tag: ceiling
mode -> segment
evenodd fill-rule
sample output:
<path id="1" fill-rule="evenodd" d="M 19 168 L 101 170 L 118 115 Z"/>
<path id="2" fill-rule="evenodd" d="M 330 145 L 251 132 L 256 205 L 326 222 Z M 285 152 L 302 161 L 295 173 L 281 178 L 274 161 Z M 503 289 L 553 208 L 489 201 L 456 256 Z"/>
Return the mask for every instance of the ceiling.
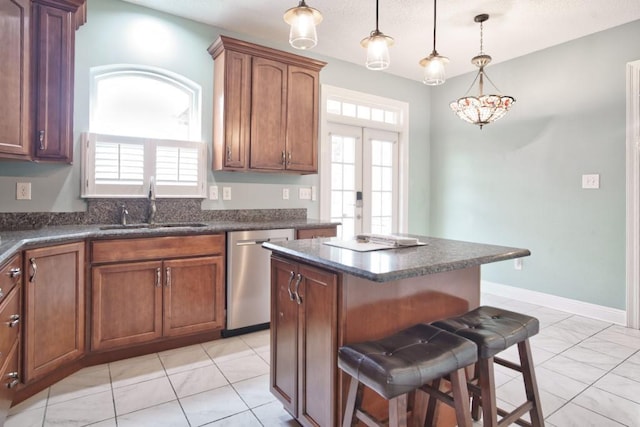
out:
<path id="1" fill-rule="evenodd" d="M 441 0 L 438 4 L 437 29 L 437 50 L 441 55 L 449 57 L 450 62 L 446 72 L 449 77 L 473 71 L 470 59 L 479 53 L 480 25 L 474 22 L 474 16 L 487 12 L 491 17 L 484 24 L 484 51 L 493 57 L 493 63 L 501 62 L 590 34 L 640 19 L 640 0 Z M 275 43 L 286 43 L 288 39 L 288 27 L 283 20 L 283 12 L 297 5 L 297 0 L 123 0 L 129 2 L 208 24 L 229 31 L 248 35 Z M 395 43 L 390 52 L 391 65 L 387 72 L 415 80 L 421 80 L 422 70 L 417 61 L 429 54 L 433 47 L 433 0 L 379 0 L 379 30 L 395 39 Z M 375 0 L 306 0 L 307 5 L 317 9 L 323 14 L 324 20 L 318 27 L 318 43 L 312 52 L 363 65 L 366 54 L 359 42 L 375 28 Z"/>

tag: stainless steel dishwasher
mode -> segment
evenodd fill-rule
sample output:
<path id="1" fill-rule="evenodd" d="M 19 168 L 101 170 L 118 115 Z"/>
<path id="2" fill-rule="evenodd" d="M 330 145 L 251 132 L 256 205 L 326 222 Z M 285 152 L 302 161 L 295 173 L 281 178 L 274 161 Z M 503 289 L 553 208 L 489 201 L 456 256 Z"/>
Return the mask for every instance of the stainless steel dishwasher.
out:
<path id="1" fill-rule="evenodd" d="M 273 229 L 271 230 L 260 230 L 229 232 L 227 236 L 227 268 L 226 291 L 226 326 L 222 336 L 231 336 L 262 329 L 268 328 L 270 320 L 270 251 L 261 247 L 261 243 L 294 240 L 294 229 Z"/>

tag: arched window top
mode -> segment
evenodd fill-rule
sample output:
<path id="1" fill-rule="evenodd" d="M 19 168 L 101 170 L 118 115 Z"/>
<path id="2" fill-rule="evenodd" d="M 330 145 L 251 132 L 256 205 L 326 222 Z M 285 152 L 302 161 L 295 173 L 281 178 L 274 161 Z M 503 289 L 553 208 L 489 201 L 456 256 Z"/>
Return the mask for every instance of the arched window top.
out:
<path id="1" fill-rule="evenodd" d="M 198 141 L 202 140 L 201 127 L 201 86 L 181 75 L 160 68 L 139 65 L 117 64 L 113 65 L 95 67 L 91 68 L 91 112 L 90 131 L 96 133 L 141 137 Z"/>

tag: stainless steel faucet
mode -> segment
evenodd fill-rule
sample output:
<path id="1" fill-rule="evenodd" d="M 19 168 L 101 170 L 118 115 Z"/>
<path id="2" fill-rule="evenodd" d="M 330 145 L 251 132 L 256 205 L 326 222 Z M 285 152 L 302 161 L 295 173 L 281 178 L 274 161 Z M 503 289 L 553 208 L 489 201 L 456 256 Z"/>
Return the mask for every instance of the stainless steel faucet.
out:
<path id="1" fill-rule="evenodd" d="M 155 180 L 154 176 L 150 176 L 150 184 L 148 196 L 149 201 L 148 224 L 155 224 L 155 218 L 157 210 L 155 200 L 156 200 L 155 195 L 156 190 L 155 187 Z"/>
<path id="2" fill-rule="evenodd" d="M 121 225 L 127 225 L 127 218 L 129 214 L 129 213 L 125 205 L 126 204 L 122 204 L 120 208 L 120 221 Z"/>

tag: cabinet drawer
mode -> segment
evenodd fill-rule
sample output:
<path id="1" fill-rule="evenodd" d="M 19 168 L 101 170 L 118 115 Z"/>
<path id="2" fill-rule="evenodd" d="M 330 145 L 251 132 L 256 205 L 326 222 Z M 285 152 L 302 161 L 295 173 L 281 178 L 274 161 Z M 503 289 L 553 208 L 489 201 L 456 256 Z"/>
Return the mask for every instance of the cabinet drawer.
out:
<path id="1" fill-rule="evenodd" d="M 4 421 L 13 400 L 14 391 L 21 381 L 19 374 L 19 364 L 18 355 L 19 343 L 15 342 L 9 353 L 7 358 L 0 364 L 2 368 L 0 371 L 0 424 L 4 425 Z"/>
<path id="2" fill-rule="evenodd" d="M 172 236 L 144 238 L 122 239 L 94 241 L 91 244 L 91 263 L 97 263 L 116 262 L 161 259 L 194 256 L 216 255 L 224 252 L 225 242 L 224 233 L 214 235 Z"/>
<path id="3" fill-rule="evenodd" d="M 22 277 L 21 262 L 21 258 L 19 255 L 15 255 L 11 260 L 0 269 L 0 302 L 6 297 L 17 284 L 19 284 Z"/>
<path id="4" fill-rule="evenodd" d="M 296 239 L 307 239 L 323 237 L 335 237 L 337 234 L 336 227 L 324 227 L 322 228 L 298 229 L 296 235 Z"/>
<path id="5" fill-rule="evenodd" d="M 16 342 L 20 328 L 20 288 L 18 287 L 11 292 L 0 306 L 0 365 L 4 363 L 14 343 Z"/>

